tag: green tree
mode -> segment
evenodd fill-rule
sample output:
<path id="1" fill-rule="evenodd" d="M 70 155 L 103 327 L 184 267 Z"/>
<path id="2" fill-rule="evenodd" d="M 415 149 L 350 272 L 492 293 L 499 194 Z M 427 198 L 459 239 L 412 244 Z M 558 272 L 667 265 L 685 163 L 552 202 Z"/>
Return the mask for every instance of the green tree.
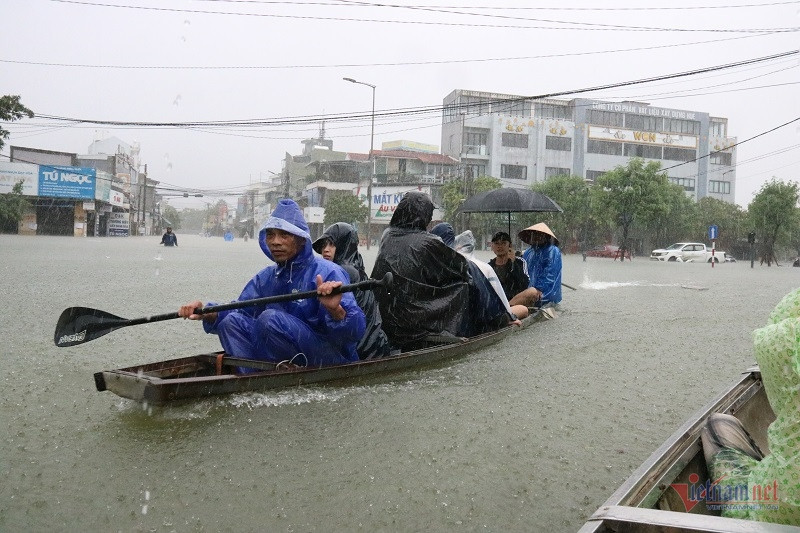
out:
<path id="1" fill-rule="evenodd" d="M 5 95 L 0 98 L 0 121 L 5 122 L 10 122 L 18 120 L 26 116 L 29 118 L 34 118 L 34 113 L 30 110 L 20 103 L 20 96 L 16 95 Z M 5 139 L 9 137 L 9 132 L 0 126 L 0 149 L 3 149 Z"/>
<path id="2" fill-rule="evenodd" d="M 763 185 L 750 204 L 748 215 L 751 223 L 761 244 L 762 260 L 771 265 L 772 261 L 778 262 L 775 252 L 776 246 L 781 244 L 790 245 L 792 240 L 792 235 L 797 231 L 798 221 L 798 213 L 797 206 L 800 195 L 800 190 L 796 181 L 787 183 L 774 179 Z"/>
<path id="3" fill-rule="evenodd" d="M 590 192 L 589 185 L 579 176 L 562 175 L 549 178 L 532 186 L 532 190 L 540 192 L 551 198 L 563 209 L 563 213 L 541 213 L 537 214 L 534 222 L 530 216 L 526 217 L 532 224 L 544 220 L 558 237 L 561 245 L 570 251 L 576 251 L 580 248 L 587 248 L 586 244 L 582 245 L 590 236 L 591 229 L 590 200 Z"/>
<path id="4" fill-rule="evenodd" d="M 456 211 L 467 198 L 479 193 L 500 188 L 502 184 L 497 178 L 482 176 L 474 179 L 449 181 L 442 188 L 442 208 L 444 212 L 444 219 L 452 224 L 457 234 L 469 228 L 477 235 L 488 232 L 497 224 L 497 217 L 493 214 L 481 214 L 467 213 L 456 216 Z"/>
<path id="5" fill-rule="evenodd" d="M 204 223 L 207 217 L 207 209 L 205 208 L 200 209 L 194 208 L 187 208 L 180 211 L 180 216 L 181 228 L 186 232 L 200 232 L 204 230 Z M 168 215 L 167 217 L 170 221 L 172 220 Z"/>
<path id="6" fill-rule="evenodd" d="M 177 210 L 172 206 L 168 204 L 164 204 L 161 213 L 163 218 L 169 221 L 169 225 L 175 230 L 180 229 L 181 227 L 181 216 Z"/>
<path id="7" fill-rule="evenodd" d="M 341 192 L 335 193 L 331 191 L 326 202 L 325 209 L 324 224 L 326 227 L 337 222 L 345 222 L 351 224 L 357 228 L 360 228 L 362 223 L 364 223 L 369 213 L 369 207 L 363 204 L 359 198 L 354 195 L 347 192 Z"/>
<path id="8" fill-rule="evenodd" d="M 28 202 L 23 195 L 23 180 L 13 186 L 12 191 L 8 193 L 0 194 L 0 232 L 8 232 L 17 233 L 18 223 L 22 220 L 26 207 L 28 206 Z"/>
<path id="9" fill-rule="evenodd" d="M 669 182 L 665 172 L 661 172 L 660 162 L 653 161 L 646 163 L 641 159 L 635 158 L 630 160 L 626 166 L 620 166 L 598 177 L 592 190 L 592 202 L 595 207 L 595 212 L 610 229 L 621 228 L 621 248 L 630 250 L 629 237 L 635 221 L 642 227 L 646 227 L 670 214 L 671 200 L 675 198 L 675 189 Z"/>
<path id="10" fill-rule="evenodd" d="M 735 256 L 743 257 L 746 247 L 746 240 L 748 231 L 747 214 L 737 205 L 728 203 L 712 197 L 704 197 L 697 202 L 697 214 L 694 229 L 691 234 L 691 239 L 703 242 L 707 239 L 709 226 L 716 225 L 719 231 L 717 242 L 717 247 Z"/>

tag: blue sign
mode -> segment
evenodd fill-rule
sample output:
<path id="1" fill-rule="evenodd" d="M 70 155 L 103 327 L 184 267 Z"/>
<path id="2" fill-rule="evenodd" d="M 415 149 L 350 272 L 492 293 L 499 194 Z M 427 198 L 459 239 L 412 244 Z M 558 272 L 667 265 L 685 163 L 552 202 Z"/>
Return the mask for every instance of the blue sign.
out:
<path id="1" fill-rule="evenodd" d="M 39 196 L 82 199 L 95 199 L 96 170 L 92 168 L 48 165 L 39 165 Z"/>
<path id="2" fill-rule="evenodd" d="M 709 226 L 708 235 L 710 240 L 716 240 L 718 237 L 718 226 L 714 225 L 710 225 L 712 226 Z"/>

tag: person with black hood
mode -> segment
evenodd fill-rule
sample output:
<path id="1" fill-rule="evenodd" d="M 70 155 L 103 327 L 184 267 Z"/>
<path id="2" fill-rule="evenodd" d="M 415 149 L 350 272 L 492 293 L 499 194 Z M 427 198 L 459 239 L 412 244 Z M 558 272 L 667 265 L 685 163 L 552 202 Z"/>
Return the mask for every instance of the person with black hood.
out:
<path id="1" fill-rule="evenodd" d="M 333 262 L 343 268 L 350 278 L 350 283 L 355 283 L 369 279 L 364 267 L 363 259 L 358 250 L 358 235 L 356 230 L 352 225 L 342 222 L 338 222 L 325 229 L 323 234 L 313 244 L 313 249 L 325 259 Z M 388 339 L 382 328 L 381 315 L 374 295 L 371 290 L 357 290 L 353 293 L 359 306 L 364 312 L 366 320 L 366 332 L 358 343 L 357 350 L 360 359 L 364 360 L 383 357 L 390 355 L 390 347 Z"/>
<path id="2" fill-rule="evenodd" d="M 429 195 L 412 190 L 401 199 L 381 240 L 380 247 L 371 276 L 379 280 L 387 271 L 393 274 L 393 288 L 390 295 L 381 289 L 376 290 L 384 330 L 393 346 L 406 350 L 413 349 L 424 345 L 423 340 L 429 334 L 439 335 L 470 336 L 470 318 L 467 314 L 470 297 L 470 277 L 466 258 L 446 245 L 440 238 L 426 231 L 433 214 L 434 206 Z"/>
<path id="3" fill-rule="evenodd" d="M 333 289 L 349 282 L 347 275 L 340 267 L 313 254 L 308 226 L 298 205 L 293 200 L 283 199 L 278 204 L 271 217 L 266 221 L 259 234 L 259 243 L 264 254 L 275 263 L 258 272 L 247 284 L 239 297 L 239 301 L 313 290 L 317 291 L 318 297 L 243 308 L 199 315 L 193 311 L 205 305 L 200 301 L 193 301 L 181 307 L 178 314 L 186 319 L 203 320 L 204 330 L 208 333 L 217 334 L 226 353 L 236 357 L 280 363 L 289 362 L 300 366 L 317 367 L 358 361 L 356 345 L 365 333 L 365 316 L 351 293 L 330 294 Z"/>

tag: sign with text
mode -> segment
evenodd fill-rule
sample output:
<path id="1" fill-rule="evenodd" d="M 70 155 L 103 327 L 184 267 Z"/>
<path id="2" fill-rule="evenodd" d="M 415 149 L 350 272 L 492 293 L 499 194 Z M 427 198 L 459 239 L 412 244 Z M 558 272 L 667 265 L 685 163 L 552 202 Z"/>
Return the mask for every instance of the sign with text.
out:
<path id="1" fill-rule="evenodd" d="M 682 148 L 696 149 L 698 144 L 698 140 L 696 136 L 689 135 L 649 132 L 598 126 L 589 126 L 589 138 L 594 139 L 642 144 L 648 144 L 677 147 Z"/>
<path id="2" fill-rule="evenodd" d="M 95 192 L 96 170 L 92 168 L 46 165 L 39 165 L 39 196 L 51 197 L 85 199 L 95 199 Z"/>
<path id="3" fill-rule="evenodd" d="M 710 227 L 709 225 L 708 235 L 710 240 L 716 240 L 718 237 L 718 226 L 716 225 L 711 225 Z"/>
<path id="4" fill-rule="evenodd" d="M 431 191 L 429 186 L 421 186 L 413 185 L 411 186 L 373 186 L 372 191 L 371 220 L 377 222 L 382 222 L 388 224 L 400 201 L 407 192 L 412 191 L 418 191 L 430 195 Z M 363 204 L 367 205 L 368 201 L 367 194 L 359 194 Z M 359 192 L 366 193 L 366 190 L 362 187 Z"/>
<path id="5" fill-rule="evenodd" d="M 129 218 L 129 214 L 125 212 L 113 212 L 108 214 L 108 236 L 128 236 L 130 228 Z"/>
<path id="6" fill-rule="evenodd" d="M 38 196 L 38 165 L 34 164 L 13 162 L 0 162 L 0 194 L 4 194 L 11 193 L 15 185 L 21 181 L 22 183 L 22 194 L 26 196 Z"/>

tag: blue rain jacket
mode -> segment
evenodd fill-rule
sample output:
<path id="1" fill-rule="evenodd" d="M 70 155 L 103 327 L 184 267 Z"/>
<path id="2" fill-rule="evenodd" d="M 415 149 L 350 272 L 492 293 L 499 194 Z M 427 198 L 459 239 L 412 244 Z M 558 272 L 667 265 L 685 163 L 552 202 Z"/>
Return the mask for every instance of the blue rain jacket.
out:
<path id="1" fill-rule="evenodd" d="M 365 317 L 351 292 L 342 294 L 341 306 L 347 311 L 342 321 L 335 321 L 316 297 L 273 304 L 248 307 L 220 312 L 215 323 L 203 322 L 205 332 L 218 334 L 225 352 L 235 356 L 276 362 L 294 359 L 295 363 L 316 367 L 358 361 L 356 345 L 365 333 Z M 312 290 L 316 290 L 316 274 L 321 275 L 323 281 L 338 281 L 349 284 L 348 276 L 338 265 L 314 255 L 308 227 L 297 204 L 291 200 L 281 200 L 270 218 L 266 221 L 259 234 L 259 243 L 265 255 L 274 261 L 266 242 L 267 229 L 279 229 L 305 239 L 305 245 L 293 259 L 266 267 L 251 279 L 240 294 L 238 301 Z"/>
<path id="2" fill-rule="evenodd" d="M 524 252 L 523 257 L 528 267 L 528 273 L 530 281 L 530 287 L 534 287 L 542 292 L 541 305 L 549 303 L 558 304 L 562 298 L 561 285 L 562 263 L 560 248 L 553 244 L 546 244 L 538 247 L 532 246 Z"/>

